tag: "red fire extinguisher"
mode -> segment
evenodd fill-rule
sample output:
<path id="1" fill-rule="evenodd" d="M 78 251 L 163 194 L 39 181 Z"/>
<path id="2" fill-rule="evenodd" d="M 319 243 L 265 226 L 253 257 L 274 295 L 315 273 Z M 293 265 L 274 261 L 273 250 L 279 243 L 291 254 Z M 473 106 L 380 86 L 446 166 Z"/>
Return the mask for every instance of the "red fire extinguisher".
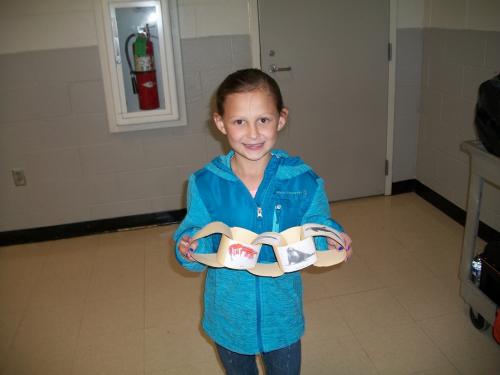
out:
<path id="1" fill-rule="evenodd" d="M 139 99 L 139 108 L 142 110 L 150 110 L 159 108 L 159 99 L 157 85 L 156 73 L 154 61 L 154 51 L 149 30 L 147 23 L 143 32 L 129 35 L 125 43 L 125 49 L 127 61 L 129 66 L 134 94 L 137 94 Z M 135 40 L 132 45 L 132 50 L 134 58 L 134 69 L 132 69 L 129 53 L 129 42 L 135 36 Z"/>

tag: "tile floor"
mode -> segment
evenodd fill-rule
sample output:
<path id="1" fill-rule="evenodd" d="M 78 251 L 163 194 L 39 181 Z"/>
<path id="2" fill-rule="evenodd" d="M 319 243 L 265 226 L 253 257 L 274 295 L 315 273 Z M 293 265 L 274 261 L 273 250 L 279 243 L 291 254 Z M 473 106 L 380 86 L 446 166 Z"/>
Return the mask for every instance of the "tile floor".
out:
<path id="1" fill-rule="evenodd" d="M 172 256 L 171 234 L 177 226 L 152 228 L 49 242 L 0 248 L 0 375 L 100 375 L 222 374 L 212 346 L 199 329 L 202 275 L 187 273 L 178 266 Z M 340 202 L 333 205 L 333 214 L 349 231 L 354 241 L 355 255 L 347 264 L 328 269 L 309 269 L 303 272 L 307 326 L 303 344 L 303 374 L 500 374 L 500 347 L 490 338 L 490 331 L 480 333 L 470 323 L 465 305 L 459 296 L 457 272 L 461 251 L 463 228 L 413 193 L 390 197 L 376 197 Z"/>

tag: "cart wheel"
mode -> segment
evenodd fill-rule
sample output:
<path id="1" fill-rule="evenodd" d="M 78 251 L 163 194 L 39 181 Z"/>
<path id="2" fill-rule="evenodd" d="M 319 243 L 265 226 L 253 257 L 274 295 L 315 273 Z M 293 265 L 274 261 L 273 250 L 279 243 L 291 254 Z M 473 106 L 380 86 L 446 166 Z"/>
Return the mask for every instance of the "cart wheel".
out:
<path id="1" fill-rule="evenodd" d="M 485 320 L 481 314 L 477 313 L 470 306 L 469 311 L 469 313 L 470 319 L 475 328 L 481 331 L 482 331 L 487 329 L 489 325 Z"/>

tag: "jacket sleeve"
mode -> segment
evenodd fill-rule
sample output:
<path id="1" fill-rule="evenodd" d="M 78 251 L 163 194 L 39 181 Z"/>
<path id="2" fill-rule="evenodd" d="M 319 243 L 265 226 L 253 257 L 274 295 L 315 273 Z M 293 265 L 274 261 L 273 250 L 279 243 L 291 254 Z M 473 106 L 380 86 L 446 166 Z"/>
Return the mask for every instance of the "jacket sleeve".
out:
<path id="1" fill-rule="evenodd" d="M 188 182 L 187 203 L 187 212 L 186 216 L 179 226 L 173 236 L 175 243 L 175 255 L 178 262 L 185 268 L 190 271 L 197 272 L 201 272 L 205 270 L 206 266 L 195 261 L 191 262 L 185 259 L 178 250 L 179 243 L 184 235 L 192 236 L 199 230 L 211 221 L 210 216 L 200 196 L 196 183 L 195 175 L 191 175 Z M 202 238 L 198 240 L 198 246 L 195 252 L 202 253 L 208 253 L 213 252 L 213 242 L 208 238 Z"/>
<path id="2" fill-rule="evenodd" d="M 308 223 L 315 223 L 329 226 L 338 231 L 343 232 L 343 227 L 330 217 L 330 209 L 328 199 L 324 187 L 324 181 L 318 177 L 316 190 L 314 193 L 311 203 L 302 220 L 301 225 Z M 315 241 L 317 249 L 322 250 L 326 250 L 328 247 L 327 242 L 325 237 L 315 237 Z"/>

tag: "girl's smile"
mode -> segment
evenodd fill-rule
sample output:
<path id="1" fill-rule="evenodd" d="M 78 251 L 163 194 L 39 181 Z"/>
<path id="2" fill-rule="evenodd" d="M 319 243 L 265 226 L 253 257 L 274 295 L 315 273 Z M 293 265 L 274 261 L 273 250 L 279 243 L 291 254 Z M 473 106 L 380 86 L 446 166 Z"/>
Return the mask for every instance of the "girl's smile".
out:
<path id="1" fill-rule="evenodd" d="M 249 144 L 243 143 L 244 146 L 249 149 L 255 151 L 261 149 L 264 145 L 265 143 L 263 142 L 261 143 L 253 144 Z"/>

